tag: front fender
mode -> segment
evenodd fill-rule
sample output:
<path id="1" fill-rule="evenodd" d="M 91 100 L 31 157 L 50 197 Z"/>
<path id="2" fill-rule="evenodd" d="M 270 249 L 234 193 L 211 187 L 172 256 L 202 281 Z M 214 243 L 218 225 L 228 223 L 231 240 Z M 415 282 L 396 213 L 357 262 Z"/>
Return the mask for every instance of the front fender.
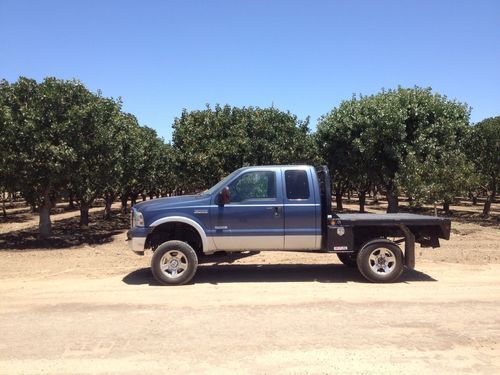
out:
<path id="1" fill-rule="evenodd" d="M 192 218 L 187 217 L 183 216 L 168 216 L 166 217 L 160 218 L 156 220 L 150 224 L 151 231 L 153 231 L 156 226 L 166 223 L 175 222 L 180 222 L 192 226 L 199 234 L 202 241 L 203 247 L 203 252 L 206 254 L 212 254 L 215 250 L 215 245 L 212 238 L 207 237 L 205 231 L 199 222 L 198 222 Z"/>

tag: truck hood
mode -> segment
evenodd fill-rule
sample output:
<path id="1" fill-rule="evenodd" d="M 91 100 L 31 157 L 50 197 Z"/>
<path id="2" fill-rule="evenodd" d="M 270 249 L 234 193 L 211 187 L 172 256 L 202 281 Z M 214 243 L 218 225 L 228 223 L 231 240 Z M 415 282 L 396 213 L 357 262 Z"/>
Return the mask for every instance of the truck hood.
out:
<path id="1" fill-rule="evenodd" d="M 146 215 L 149 213 L 155 212 L 166 209 L 173 208 L 180 208 L 188 206 L 196 206 L 209 205 L 211 200 L 211 196 L 207 194 L 200 195 L 188 195 L 169 197 L 160 198 L 142 202 L 134 205 L 134 209 L 135 209 Z"/>

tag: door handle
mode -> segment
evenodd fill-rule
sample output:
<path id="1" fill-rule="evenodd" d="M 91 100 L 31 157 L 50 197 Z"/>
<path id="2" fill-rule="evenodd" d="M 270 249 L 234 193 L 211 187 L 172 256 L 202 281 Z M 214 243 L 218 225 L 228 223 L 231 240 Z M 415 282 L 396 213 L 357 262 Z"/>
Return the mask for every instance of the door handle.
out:
<path id="1" fill-rule="evenodd" d="M 280 214 L 280 208 L 278 207 L 274 207 L 274 216 L 279 216 Z"/>

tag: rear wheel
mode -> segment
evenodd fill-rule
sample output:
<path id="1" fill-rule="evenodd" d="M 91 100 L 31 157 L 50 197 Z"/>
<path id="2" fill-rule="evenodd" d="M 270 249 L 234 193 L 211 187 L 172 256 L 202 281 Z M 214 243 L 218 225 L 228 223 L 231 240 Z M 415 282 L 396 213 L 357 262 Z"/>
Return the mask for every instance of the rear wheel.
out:
<path id="1" fill-rule="evenodd" d="M 152 272 L 157 281 L 165 285 L 180 285 L 188 283 L 192 279 L 196 272 L 198 264 L 198 259 L 195 251 L 190 245 L 182 241 L 169 241 L 162 244 L 154 251 L 151 263 Z"/>
<path id="2" fill-rule="evenodd" d="M 355 253 L 337 253 L 337 256 L 342 263 L 347 266 L 352 267 L 357 267 L 357 258 Z"/>
<path id="3" fill-rule="evenodd" d="M 358 268 L 362 275 L 369 281 L 379 283 L 388 283 L 393 282 L 399 278 L 403 271 L 403 256 L 400 248 L 395 244 L 391 242 L 381 241 L 373 242 L 363 247 L 358 254 L 357 259 Z"/>

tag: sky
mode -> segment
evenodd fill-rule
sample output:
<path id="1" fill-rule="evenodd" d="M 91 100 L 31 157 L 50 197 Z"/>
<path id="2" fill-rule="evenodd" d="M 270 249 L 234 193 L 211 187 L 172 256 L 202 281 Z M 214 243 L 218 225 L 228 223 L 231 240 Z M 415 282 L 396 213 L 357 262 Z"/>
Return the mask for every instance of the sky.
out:
<path id="1" fill-rule="evenodd" d="M 167 140 L 171 139 L 173 121 L 183 110 L 203 109 L 206 104 L 228 104 L 236 106 L 271 106 L 290 111 L 303 120 L 310 115 L 312 131 L 320 117 L 354 94 L 373 94 L 385 88 L 429 86 L 439 93 L 472 106 L 471 121 L 476 122 L 488 117 L 500 115 L 500 1 L 431 1 L 427 0 L 329 1 L 219 1 L 145 1 L 51 1 L 0 0 L 0 77 L 12 82 L 21 76 L 42 80 L 46 75 L 66 79 L 77 78 L 93 91 L 100 89 L 105 96 L 122 97 L 124 111 L 137 115 L 140 123 L 152 127 Z"/>

